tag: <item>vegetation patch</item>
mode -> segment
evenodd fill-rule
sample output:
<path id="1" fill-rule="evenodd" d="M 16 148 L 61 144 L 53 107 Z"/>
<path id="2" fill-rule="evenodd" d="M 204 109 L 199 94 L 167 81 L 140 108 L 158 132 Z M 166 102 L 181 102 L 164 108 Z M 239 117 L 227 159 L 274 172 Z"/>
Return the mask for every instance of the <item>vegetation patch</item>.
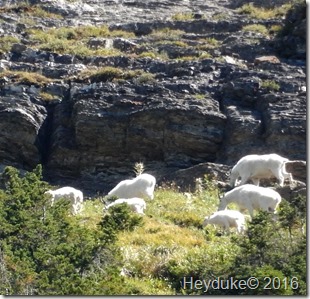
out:
<path id="1" fill-rule="evenodd" d="M 0 236 L 0 262 L 1 266 L 0 287 L 0 293 L 8 295 L 63 295 L 82 294 L 86 295 L 110 294 L 105 285 L 108 280 L 111 284 L 109 288 L 113 289 L 113 283 L 121 285 L 118 290 L 122 292 L 121 278 L 115 273 L 119 273 L 118 264 L 121 260 L 118 249 L 115 245 L 116 236 L 121 227 L 113 228 L 113 223 L 119 219 L 127 219 L 132 216 L 126 211 L 122 210 L 122 218 L 116 217 L 115 213 L 108 215 L 99 222 L 95 228 L 85 225 L 79 225 L 79 217 L 73 217 L 70 213 L 69 202 L 62 200 L 57 201 L 52 208 L 44 193 L 48 188 L 48 184 L 42 180 L 42 167 L 38 166 L 33 172 L 27 172 L 24 177 L 20 176 L 18 171 L 12 167 L 7 167 L 4 171 L 1 178 L 4 183 L 5 189 L 0 191 L 0 218 L 2 225 Z"/>
<path id="2" fill-rule="evenodd" d="M 271 25 L 269 29 L 268 27 L 268 30 L 270 35 L 274 35 L 278 34 L 283 30 L 283 26 L 281 25 L 272 25 L 272 27 Z"/>
<path id="3" fill-rule="evenodd" d="M 88 79 L 92 82 L 103 82 L 116 80 L 120 80 L 122 79 L 127 80 L 135 78 L 139 82 L 153 82 L 154 80 L 154 75 L 152 74 L 139 69 L 135 70 L 125 70 L 121 68 L 111 67 L 112 66 L 108 66 L 97 69 L 88 69 L 84 71 L 81 72 L 79 76 L 81 80 L 84 80 Z"/>
<path id="4" fill-rule="evenodd" d="M 198 100 L 204 100 L 205 98 L 205 94 L 195 94 L 194 97 Z"/>
<path id="5" fill-rule="evenodd" d="M 238 13 L 247 15 L 252 18 L 260 19 L 264 19 L 279 18 L 285 16 L 288 10 L 290 9 L 292 5 L 290 4 L 285 4 L 279 7 L 276 7 L 272 9 L 267 9 L 259 7 L 254 6 L 252 3 L 247 3 L 249 4 L 245 4 L 237 10 Z"/>
<path id="6" fill-rule="evenodd" d="M 102 55 L 105 56 L 114 56 L 118 55 L 122 52 L 113 48 L 105 48 L 104 46 L 94 49 L 88 47 L 88 42 L 90 38 L 101 38 L 124 37 L 130 38 L 134 37 L 135 34 L 120 30 L 110 31 L 107 26 L 81 26 L 77 27 L 69 27 L 53 28 L 45 31 L 37 29 L 29 29 L 28 32 L 30 36 L 30 40 L 33 44 L 33 46 L 46 51 L 50 51 L 63 54 L 70 54 L 84 56 Z"/>
<path id="7" fill-rule="evenodd" d="M 261 87 L 268 90 L 269 91 L 278 91 L 280 90 L 280 86 L 276 81 L 272 80 L 263 80 L 261 84 Z"/>
<path id="8" fill-rule="evenodd" d="M 206 52 L 212 49 L 219 47 L 220 43 L 219 41 L 213 38 L 209 38 L 207 39 L 201 39 L 200 38 L 199 43 L 195 48 L 202 51 L 206 51 Z"/>
<path id="9" fill-rule="evenodd" d="M 250 24 L 252 25 L 247 25 L 242 28 L 242 30 L 248 32 L 252 32 L 259 33 L 265 36 L 266 36 L 270 33 L 269 32 L 266 26 L 259 24 Z"/>
<path id="10" fill-rule="evenodd" d="M 158 53 L 153 52 L 149 51 L 145 51 L 143 52 L 139 54 L 138 53 L 138 57 L 143 58 L 151 58 L 153 59 L 157 58 L 158 54 Z"/>
<path id="11" fill-rule="evenodd" d="M 273 220 L 271 215 L 265 212 L 257 212 L 247 224 L 247 232 L 243 235 L 225 233 L 219 228 L 208 225 L 205 229 L 201 227 L 204 217 L 217 210 L 219 191 L 210 176 L 197 181 L 195 193 L 180 193 L 176 185 L 157 187 L 154 200 L 148 200 L 145 216 L 132 213 L 127 205 L 118 205 L 105 212 L 102 197 L 85 201 L 82 213 L 75 216 L 71 215 L 69 202 L 60 199 L 51 207 L 44 193 L 50 186 L 42 180 L 42 168 L 39 164 L 33 172 L 28 172 L 22 177 L 14 167 L 7 167 L 1 176 L 0 203 L 0 220 L 2 224 L 0 234 L 0 294 L 29 295 L 177 295 L 185 294 L 198 295 L 306 295 L 306 232 L 301 230 L 306 220 L 306 198 L 300 196 L 291 202 L 283 201 L 280 205 L 277 222 Z M 184 286 L 184 278 L 195 281 L 212 280 L 218 277 L 225 280 L 248 279 L 254 276 L 262 283 L 258 288 L 232 289 L 211 287 L 207 289 Z M 265 277 L 281 281 L 278 288 L 264 289 Z"/>
<path id="12" fill-rule="evenodd" d="M 51 100 L 55 99 L 55 95 L 54 97 L 52 94 L 44 92 L 40 92 L 39 95 L 40 96 L 42 100 L 47 101 L 53 101 Z"/>
<path id="13" fill-rule="evenodd" d="M 129 32 L 118 30 L 110 31 L 107 26 L 92 26 L 88 26 L 70 27 L 52 28 L 46 31 L 35 29 L 31 29 L 28 31 L 31 36 L 32 40 L 35 41 L 46 42 L 52 38 L 54 39 L 80 40 L 87 39 L 91 37 L 124 37 L 131 38 L 135 36 L 134 34 Z"/>
<path id="14" fill-rule="evenodd" d="M 158 56 L 161 60 L 166 61 L 170 60 L 170 58 L 168 52 L 164 50 L 163 50 L 161 51 L 160 51 Z"/>
<path id="15" fill-rule="evenodd" d="M 136 83 L 141 84 L 151 84 L 156 83 L 156 75 L 151 73 L 145 72 L 141 73 L 140 73 L 136 79 Z"/>
<path id="16" fill-rule="evenodd" d="M 0 78 L 7 77 L 13 82 L 17 84 L 34 85 L 42 86 L 46 84 L 51 82 L 54 81 L 38 73 L 33 72 L 17 71 L 3 71 L 5 72 L 0 73 Z"/>
<path id="17" fill-rule="evenodd" d="M 92 82 L 111 81 L 115 79 L 119 79 L 124 78 L 124 71 L 120 68 L 113 67 L 107 66 L 109 67 L 104 67 L 97 70 L 86 70 L 81 73 L 80 76 L 82 79 L 89 78 Z"/>
<path id="18" fill-rule="evenodd" d="M 196 56 L 190 56 L 186 55 L 188 56 L 177 57 L 176 60 L 177 61 L 192 61 L 197 60 L 198 57 Z"/>
<path id="19" fill-rule="evenodd" d="M 184 33 L 185 35 L 185 31 L 172 29 L 171 29 L 167 27 L 166 28 L 154 30 L 148 35 L 151 37 L 157 40 L 179 40 Z"/>
<path id="20" fill-rule="evenodd" d="M 31 5 L 26 2 L 20 2 L 19 4 L 11 5 L 4 6 L 0 8 L 0 13 L 11 13 L 22 14 L 28 16 L 42 18 L 47 18 L 58 19 L 63 18 L 60 14 L 51 13 L 45 10 L 39 5 Z"/>
<path id="21" fill-rule="evenodd" d="M 212 19 L 215 20 L 220 21 L 225 20 L 227 19 L 227 15 L 224 13 L 217 13 L 212 15 Z"/>
<path id="22" fill-rule="evenodd" d="M 172 16 L 172 20 L 177 21 L 190 21 L 194 19 L 194 14 L 190 12 L 186 13 L 178 13 Z"/>
<path id="23" fill-rule="evenodd" d="M 13 44 L 19 42 L 19 39 L 16 37 L 8 35 L 7 35 L 0 37 L 0 53 L 6 53 L 10 51 Z"/>
<path id="24" fill-rule="evenodd" d="M 212 58 L 212 55 L 208 52 L 204 51 L 199 55 L 198 59 L 199 57 L 199 60 L 208 59 Z"/>

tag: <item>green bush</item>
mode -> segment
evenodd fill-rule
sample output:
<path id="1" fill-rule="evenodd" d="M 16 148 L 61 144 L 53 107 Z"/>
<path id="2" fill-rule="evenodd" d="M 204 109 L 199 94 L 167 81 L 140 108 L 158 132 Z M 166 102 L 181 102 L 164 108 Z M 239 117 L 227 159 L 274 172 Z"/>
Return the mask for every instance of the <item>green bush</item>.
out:
<path id="1" fill-rule="evenodd" d="M 111 230 L 116 232 L 118 231 L 125 230 L 132 231 L 135 227 L 143 224 L 143 220 L 142 216 L 138 215 L 139 214 L 132 213 L 130 207 L 125 203 L 117 205 L 110 207 L 109 209 L 109 213 L 103 216 L 103 218 L 99 225 L 103 231 L 107 231 Z"/>
<path id="2" fill-rule="evenodd" d="M 49 200 L 43 193 L 50 187 L 42 179 L 42 169 L 40 165 L 32 172 L 27 172 L 22 178 L 14 167 L 6 167 L 1 178 L 4 189 L 0 193 L 0 220 L 1 224 L 0 237 L 0 294 L 17 295 L 94 295 L 117 294 L 121 288 L 112 288 L 114 284 L 121 284 L 122 280 L 120 276 L 121 256 L 118 248 L 115 244 L 117 232 L 126 229 L 131 230 L 136 225 L 141 224 L 141 219 L 129 211 L 127 206 L 115 207 L 109 215 L 105 215 L 100 223 L 95 228 L 87 226 L 80 218 L 71 215 L 69 201 L 59 200 L 51 207 Z"/>
<path id="3" fill-rule="evenodd" d="M 285 280 L 286 278 L 282 271 L 274 269 L 273 267 L 267 264 L 260 267 L 255 268 L 251 268 L 250 272 L 243 277 L 239 277 L 240 281 L 242 279 L 246 281 L 251 281 L 251 277 L 255 278 L 250 286 L 253 287 L 248 287 L 243 290 L 238 290 L 237 292 L 238 294 L 255 295 L 292 295 L 293 291 L 290 286 L 290 282 Z"/>
<path id="4" fill-rule="evenodd" d="M 306 197 L 302 196 L 295 196 L 297 197 L 293 198 L 291 202 L 286 201 L 285 199 L 281 201 L 281 203 L 279 207 L 279 214 L 278 212 L 280 222 L 282 227 L 288 229 L 288 230 L 291 236 L 292 235 L 293 229 L 297 227 L 302 227 L 306 222 L 306 213 L 307 209 L 306 204 Z"/>
<path id="5" fill-rule="evenodd" d="M 273 218 L 274 216 L 266 212 L 259 212 L 248 225 L 248 230 L 245 238 L 237 238 L 233 237 L 232 240 L 241 248 L 240 257 L 237 257 L 231 270 L 231 277 L 247 280 L 251 277 L 257 278 L 259 282 L 259 286 L 253 289 L 249 288 L 242 290 L 236 290 L 231 294 L 246 295 L 294 295 L 306 293 L 306 237 L 300 232 L 299 228 L 295 228 L 294 233 L 287 234 L 281 227 L 290 227 L 297 222 L 295 217 L 291 217 L 291 210 L 286 207 L 282 208 L 288 212 L 281 212 L 276 222 Z M 271 288 L 265 286 L 270 282 Z"/>
<path id="6" fill-rule="evenodd" d="M 218 295 L 225 294 L 225 290 L 209 288 L 207 291 L 205 287 L 198 288 L 192 287 L 185 283 L 185 281 L 213 281 L 218 277 L 225 278 L 228 274 L 236 256 L 237 256 L 238 252 L 237 246 L 229 242 L 228 237 L 223 237 L 221 238 L 226 241 L 221 244 L 219 237 L 214 239 L 207 248 L 202 249 L 198 248 L 194 248 L 183 255 L 181 255 L 176 258 L 169 261 L 162 274 L 176 290 L 177 293 L 195 295 Z"/>

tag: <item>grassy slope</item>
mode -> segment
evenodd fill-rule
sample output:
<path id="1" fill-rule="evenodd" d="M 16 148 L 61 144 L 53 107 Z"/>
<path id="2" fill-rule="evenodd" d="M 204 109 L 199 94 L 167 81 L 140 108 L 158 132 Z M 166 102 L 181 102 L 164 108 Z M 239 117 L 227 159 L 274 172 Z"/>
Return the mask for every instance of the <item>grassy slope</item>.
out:
<path id="1" fill-rule="evenodd" d="M 124 267 L 131 275 L 125 277 L 125 283 L 138 294 L 143 295 L 155 294 L 159 295 L 168 294 L 175 294 L 173 287 L 163 279 L 163 274 L 167 269 L 167 264 L 173 262 L 180 268 L 189 266 L 191 256 L 202 256 L 206 263 L 210 261 L 214 264 L 222 264 L 224 260 L 229 260 L 234 257 L 236 252 L 231 250 L 230 237 L 226 235 L 218 236 L 216 228 L 209 226 L 203 230 L 202 225 L 204 217 L 217 210 L 218 200 L 217 190 L 210 185 L 210 190 L 204 190 L 200 194 L 196 193 L 189 198 L 175 188 L 158 188 L 155 192 L 155 197 L 153 201 L 148 200 L 144 218 L 144 224 L 131 232 L 127 231 L 120 233 L 118 243 L 122 251 L 124 260 Z M 101 217 L 103 206 L 99 199 L 92 201 L 87 201 L 81 219 L 91 226 L 95 226 Z"/>

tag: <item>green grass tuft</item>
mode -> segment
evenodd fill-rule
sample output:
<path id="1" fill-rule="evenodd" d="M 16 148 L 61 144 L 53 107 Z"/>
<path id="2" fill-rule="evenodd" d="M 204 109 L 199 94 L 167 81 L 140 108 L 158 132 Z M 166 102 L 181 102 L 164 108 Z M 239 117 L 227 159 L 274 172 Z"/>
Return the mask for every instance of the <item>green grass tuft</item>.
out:
<path id="1" fill-rule="evenodd" d="M 194 14 L 190 12 L 186 13 L 178 13 L 172 16 L 172 20 L 177 21 L 190 21 L 194 19 Z"/>
<path id="2" fill-rule="evenodd" d="M 263 80 L 261 84 L 261 87 L 270 91 L 279 91 L 280 89 L 280 85 L 278 83 L 273 80 Z"/>
<path id="3" fill-rule="evenodd" d="M 19 39 L 16 37 L 8 35 L 7 35 L 0 37 L 0 53 L 6 53 L 10 51 L 13 44 L 19 42 Z"/>
<path id="4" fill-rule="evenodd" d="M 284 16 L 291 7 L 291 4 L 285 4 L 281 6 L 272 8 L 273 9 L 268 9 L 259 7 L 255 7 L 252 3 L 247 3 L 249 4 L 245 4 L 237 10 L 238 13 L 248 15 L 252 18 L 260 19 L 264 19 L 279 18 Z"/>
<path id="5" fill-rule="evenodd" d="M 266 26 L 259 24 L 250 24 L 252 25 L 247 25 L 242 28 L 243 31 L 249 32 L 253 32 L 260 33 L 265 36 L 268 36 L 269 32 Z"/>
<path id="6" fill-rule="evenodd" d="M 32 85 L 32 84 L 41 86 L 47 83 L 53 82 L 52 81 L 52 80 L 38 73 L 33 72 L 17 71 L 5 71 L 0 74 L 0 78 L 4 77 L 8 77 L 13 82 L 17 84 L 19 84 Z"/>

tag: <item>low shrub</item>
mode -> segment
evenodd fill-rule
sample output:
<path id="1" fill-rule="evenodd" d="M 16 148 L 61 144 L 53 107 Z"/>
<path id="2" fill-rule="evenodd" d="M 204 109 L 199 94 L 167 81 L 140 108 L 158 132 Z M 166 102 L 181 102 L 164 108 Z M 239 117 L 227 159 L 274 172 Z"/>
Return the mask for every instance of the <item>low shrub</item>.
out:
<path id="1" fill-rule="evenodd" d="M 292 221 L 291 217 L 286 217 L 282 212 L 277 222 L 273 218 L 274 216 L 266 212 L 259 212 L 248 225 L 248 230 L 245 237 L 241 238 L 232 238 L 232 241 L 240 247 L 240 255 L 243 258 L 236 258 L 231 270 L 231 277 L 233 277 L 246 280 L 253 276 L 258 279 L 259 283 L 258 287 L 254 289 L 248 288 L 244 290 L 236 290 L 231 294 L 246 295 L 268 295 L 272 294 L 279 295 L 305 294 L 305 278 L 306 256 L 305 243 L 306 237 L 296 226 L 293 233 L 288 234 L 280 227 L 287 227 L 289 221 L 293 225 L 297 220 Z M 268 282 L 270 282 L 269 288 L 265 288 Z M 277 284 L 274 288 L 272 283 Z"/>
<path id="2" fill-rule="evenodd" d="M 70 202 L 65 200 L 59 200 L 52 207 L 44 193 L 49 187 L 47 183 L 42 180 L 42 168 L 39 164 L 34 171 L 21 176 L 18 170 L 12 167 L 6 167 L 1 177 L 1 182 L 4 189 L 0 191 L 0 219 L 1 223 L 0 238 L 0 293 L 10 295 L 93 295 L 118 294 L 125 289 L 122 286 L 123 278 L 119 275 L 122 258 L 118 248 L 115 244 L 118 232 L 122 230 L 131 230 L 137 225 L 141 224 L 141 219 L 128 210 L 128 206 L 121 206 L 111 209 L 111 214 L 106 214 L 96 226 L 87 226 L 87 219 L 82 220 L 84 216 L 75 217 L 70 214 Z M 112 287 L 119 284 L 118 288 Z"/>

